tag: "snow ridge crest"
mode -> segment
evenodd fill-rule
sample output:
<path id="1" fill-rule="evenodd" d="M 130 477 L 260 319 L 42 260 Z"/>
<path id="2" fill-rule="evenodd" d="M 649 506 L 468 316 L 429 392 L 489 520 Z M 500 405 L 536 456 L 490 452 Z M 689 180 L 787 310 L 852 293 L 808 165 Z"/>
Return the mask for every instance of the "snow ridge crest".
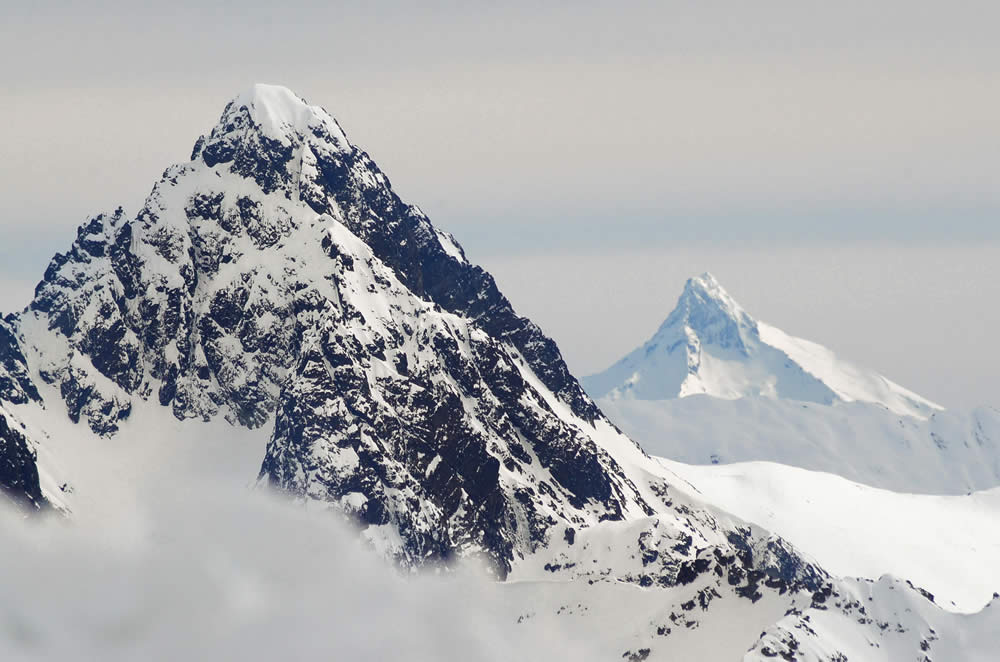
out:
<path id="1" fill-rule="evenodd" d="M 311 105 L 285 86 L 257 83 L 250 88 L 232 99 L 223 115 L 220 126 L 224 125 L 231 115 L 246 110 L 255 125 L 268 137 L 279 140 L 287 144 L 296 135 L 305 135 L 314 127 L 322 127 L 339 142 L 347 143 L 347 138 L 331 114 L 321 107 Z"/>

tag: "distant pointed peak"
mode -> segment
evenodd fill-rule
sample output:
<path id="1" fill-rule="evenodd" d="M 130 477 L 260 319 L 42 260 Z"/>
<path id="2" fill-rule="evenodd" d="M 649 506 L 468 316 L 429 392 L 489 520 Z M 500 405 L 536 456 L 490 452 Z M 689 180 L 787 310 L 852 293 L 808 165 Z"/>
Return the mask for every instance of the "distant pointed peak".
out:
<path id="1" fill-rule="evenodd" d="M 712 273 L 707 271 L 692 277 L 687 280 L 687 287 L 696 287 L 706 289 L 722 289 L 718 281 Z"/>
<path id="2" fill-rule="evenodd" d="M 683 296 L 687 296 L 696 295 L 708 299 L 728 304 L 738 309 L 743 310 L 740 306 L 710 272 L 703 272 L 702 274 L 689 278 L 686 282 Z"/>
<path id="3" fill-rule="evenodd" d="M 689 278 L 674 310 L 668 318 L 666 324 L 671 324 L 683 319 L 686 323 L 690 322 L 692 317 L 704 318 L 707 314 L 710 317 L 723 316 L 748 325 L 753 325 L 753 319 L 733 297 L 726 291 L 715 277 L 710 272 L 705 272 L 699 275 Z"/>
<path id="4" fill-rule="evenodd" d="M 706 272 L 688 279 L 674 309 L 652 337 L 606 370 L 584 380 L 588 393 L 597 398 L 627 398 L 645 400 L 660 400 L 699 394 L 730 399 L 761 396 L 825 404 L 859 401 L 878 404 L 898 414 L 923 418 L 941 407 L 877 374 L 840 359 L 830 350 L 815 343 L 791 336 L 752 317 L 726 291 L 712 274 Z"/>
<path id="5" fill-rule="evenodd" d="M 692 337 L 697 337 L 699 342 L 733 348 L 743 353 L 748 352 L 747 343 L 758 334 L 758 324 L 721 285 L 712 274 L 706 272 L 688 279 L 674 309 L 660 327 L 650 342 L 671 347 L 679 340 L 690 342 Z"/>

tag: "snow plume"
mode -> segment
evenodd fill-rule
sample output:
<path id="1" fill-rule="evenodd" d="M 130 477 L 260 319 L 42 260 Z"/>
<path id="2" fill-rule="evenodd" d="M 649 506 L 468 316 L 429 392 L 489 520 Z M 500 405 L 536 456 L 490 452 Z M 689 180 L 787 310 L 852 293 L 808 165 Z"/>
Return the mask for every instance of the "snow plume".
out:
<path id="1" fill-rule="evenodd" d="M 503 610 L 505 589 L 474 568 L 465 567 L 448 574 L 403 576 L 377 558 L 345 524 L 327 512 L 311 511 L 258 490 L 248 489 L 245 479 L 221 480 L 217 477 L 246 463 L 249 451 L 240 449 L 238 441 L 177 439 L 169 453 L 150 451 L 163 441 L 132 438 L 119 451 L 132 444 L 131 459 L 111 467 L 91 466 L 89 480 L 77 483 L 78 492 L 93 492 L 103 479 L 113 480 L 95 501 L 114 501 L 67 519 L 55 516 L 34 523 L 0 512 L 0 658 L 7 661 L 73 659 L 134 660 L 216 659 L 461 660 L 557 659 L 568 652 L 566 634 L 553 630 L 545 640 L 530 639 Z M 142 469 L 159 463 L 162 473 Z"/>

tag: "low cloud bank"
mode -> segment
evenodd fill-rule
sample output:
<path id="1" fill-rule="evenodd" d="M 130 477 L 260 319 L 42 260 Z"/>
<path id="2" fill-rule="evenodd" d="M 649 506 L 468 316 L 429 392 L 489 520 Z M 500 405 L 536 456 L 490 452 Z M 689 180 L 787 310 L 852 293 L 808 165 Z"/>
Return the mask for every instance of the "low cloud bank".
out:
<path id="1" fill-rule="evenodd" d="M 194 478 L 174 472 L 187 461 L 161 463 L 159 472 L 121 482 L 108 492 L 109 500 L 132 499 L 99 519 L 78 516 L 30 521 L 3 511 L 0 520 L 0 660 L 234 660 L 488 660 L 581 659 L 581 651 L 567 651 L 567 637 L 551 631 L 542 639 L 518 628 L 510 592 L 471 566 L 435 575 L 404 576 L 374 555 L 344 523 L 328 512 L 317 512 L 228 480 L 213 481 L 209 470 Z"/>

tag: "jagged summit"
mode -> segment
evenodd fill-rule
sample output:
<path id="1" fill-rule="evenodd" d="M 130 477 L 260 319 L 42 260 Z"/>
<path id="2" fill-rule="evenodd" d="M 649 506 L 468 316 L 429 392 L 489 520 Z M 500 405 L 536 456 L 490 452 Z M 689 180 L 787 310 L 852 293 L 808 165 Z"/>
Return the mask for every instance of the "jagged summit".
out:
<path id="1" fill-rule="evenodd" d="M 753 321 L 736 300 L 732 298 L 713 275 L 708 271 L 687 280 L 684 289 L 673 314 L 682 314 L 688 317 L 692 317 L 702 312 L 707 313 L 716 312 L 736 320 Z"/>
<path id="2" fill-rule="evenodd" d="M 319 106 L 311 105 L 285 86 L 257 83 L 247 90 L 233 98 L 226 108 L 218 126 L 224 127 L 237 115 L 243 112 L 247 113 L 255 126 L 268 137 L 279 140 L 287 144 L 296 138 L 301 138 L 318 129 L 323 133 L 346 146 L 348 142 L 346 136 L 331 114 Z"/>
<path id="3" fill-rule="evenodd" d="M 658 344 L 670 346 L 679 340 L 686 339 L 690 330 L 697 334 L 701 342 L 717 344 L 721 347 L 730 348 L 743 353 L 747 352 L 747 342 L 757 331 L 757 322 L 733 299 L 712 274 L 706 272 L 688 280 L 675 308 L 661 326 L 654 338 Z"/>
<path id="4" fill-rule="evenodd" d="M 740 306 L 711 274 L 705 273 L 688 280 L 675 308 L 650 340 L 603 372 L 583 380 L 592 397 L 618 399 L 660 400 L 702 394 L 728 399 L 759 396 L 830 404 L 857 401 L 880 404 L 899 414 L 924 418 L 940 407 L 875 373 L 839 359 L 833 352 L 817 344 L 794 337 L 755 319 Z"/>
<path id="5" fill-rule="evenodd" d="M 696 301 L 706 303 L 711 303 L 734 316 L 745 315 L 745 310 L 735 301 L 710 272 L 703 272 L 702 274 L 689 278 L 686 282 L 678 307 L 682 305 L 689 305 Z"/>

